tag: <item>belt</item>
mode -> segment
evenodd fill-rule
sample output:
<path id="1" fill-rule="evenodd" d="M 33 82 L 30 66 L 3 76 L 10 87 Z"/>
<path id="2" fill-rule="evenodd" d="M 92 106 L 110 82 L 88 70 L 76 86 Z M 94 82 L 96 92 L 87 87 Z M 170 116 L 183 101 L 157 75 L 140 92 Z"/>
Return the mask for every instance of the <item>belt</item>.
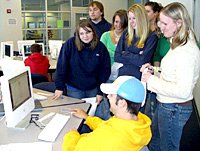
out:
<path id="1" fill-rule="evenodd" d="M 176 103 L 177 105 L 182 106 L 192 106 L 192 101 L 191 100 L 183 103 Z"/>

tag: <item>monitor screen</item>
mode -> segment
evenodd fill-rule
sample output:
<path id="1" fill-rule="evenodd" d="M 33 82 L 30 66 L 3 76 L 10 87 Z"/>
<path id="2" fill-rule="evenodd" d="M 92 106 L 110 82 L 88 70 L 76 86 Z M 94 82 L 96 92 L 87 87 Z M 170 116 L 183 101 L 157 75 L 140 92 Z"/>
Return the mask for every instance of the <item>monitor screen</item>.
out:
<path id="1" fill-rule="evenodd" d="M 30 68 L 24 66 L 20 68 L 15 68 L 16 66 L 20 67 L 16 60 L 12 60 L 14 61 L 10 61 L 9 65 L 7 65 L 6 66 L 6 62 L 1 64 L 3 65 L 2 70 L 3 68 L 4 75 L 0 77 L 1 88 L 2 92 L 2 101 L 4 105 L 5 114 L 6 118 L 6 123 L 7 127 L 19 128 L 21 124 L 20 123 L 26 121 L 27 120 L 23 120 L 27 117 L 29 117 L 28 115 L 34 108 L 35 107 L 34 102 L 31 78 Z M 10 70 L 6 69 L 10 66 L 14 67 L 8 69 Z M 30 122 L 27 122 L 27 127 L 29 123 Z"/>
<path id="2" fill-rule="evenodd" d="M 29 44 L 30 45 L 35 43 L 35 40 L 21 40 L 17 41 L 18 46 L 19 54 L 22 55 L 22 49 L 25 49 L 23 47 L 25 46 L 23 45 L 28 45 Z"/>
<path id="3" fill-rule="evenodd" d="M 30 51 L 31 45 L 32 44 L 28 44 L 23 46 L 24 48 L 24 55 L 27 56 L 31 55 L 31 49 Z"/>
<path id="4" fill-rule="evenodd" d="M 9 45 L 5 45 L 5 56 L 11 57 L 11 46 Z"/>
<path id="5" fill-rule="evenodd" d="M 13 42 L 11 41 L 7 41 L 5 42 L 1 42 L 0 59 L 1 58 L 2 59 L 6 57 L 12 58 L 13 56 Z"/>
<path id="6" fill-rule="evenodd" d="M 36 22 L 28 22 L 28 28 L 37 28 L 37 26 Z"/>
<path id="7" fill-rule="evenodd" d="M 29 79 L 28 71 L 25 72 L 9 80 L 9 86 L 11 98 L 12 107 L 13 111 L 27 100 L 30 98 L 31 98 L 31 93 Z"/>

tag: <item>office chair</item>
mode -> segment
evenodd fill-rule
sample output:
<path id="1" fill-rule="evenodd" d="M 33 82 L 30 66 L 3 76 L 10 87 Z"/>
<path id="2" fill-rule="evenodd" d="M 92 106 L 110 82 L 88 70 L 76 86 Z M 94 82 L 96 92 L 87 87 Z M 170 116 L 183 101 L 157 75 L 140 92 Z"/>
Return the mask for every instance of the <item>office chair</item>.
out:
<path id="1" fill-rule="evenodd" d="M 31 74 L 32 83 L 33 87 L 34 85 L 42 82 L 48 82 L 48 78 L 45 76 L 41 74 Z"/>

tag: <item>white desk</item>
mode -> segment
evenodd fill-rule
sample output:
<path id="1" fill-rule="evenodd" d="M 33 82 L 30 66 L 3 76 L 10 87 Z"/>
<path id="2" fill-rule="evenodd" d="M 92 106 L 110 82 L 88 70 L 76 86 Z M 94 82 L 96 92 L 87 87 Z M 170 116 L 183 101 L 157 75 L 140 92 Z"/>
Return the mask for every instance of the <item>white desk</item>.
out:
<path id="1" fill-rule="evenodd" d="M 46 57 L 49 59 L 49 63 L 50 65 L 49 70 L 53 70 L 55 72 L 57 64 L 57 59 L 52 59 L 51 56 L 47 55 Z M 13 60 L 16 60 L 23 61 L 23 57 L 21 56 L 15 56 L 14 55 Z"/>
<path id="2" fill-rule="evenodd" d="M 49 59 L 50 68 L 49 66 L 48 72 L 50 75 L 51 79 L 53 79 L 53 73 L 55 73 L 57 64 L 57 59 L 52 59 L 50 55 L 45 56 Z M 15 56 L 14 55 L 13 60 L 16 60 L 23 61 L 23 57 L 21 56 Z"/>
<path id="3" fill-rule="evenodd" d="M 0 136 L 1 136 L 0 140 L 0 144 L 17 143 L 25 143 L 36 142 L 41 141 L 37 139 L 37 138 L 39 134 L 42 130 L 33 123 L 30 124 L 26 130 L 21 130 L 9 128 L 6 127 L 5 122 L 5 117 L 0 123 Z M 78 128 L 80 125 L 82 121 L 82 119 L 80 119 L 72 115 L 71 116 L 69 120 L 58 136 L 56 140 L 53 144 L 53 151 L 61 151 L 62 149 L 63 138 L 66 133 L 70 131 L 71 128 Z M 81 103 L 83 104 L 78 104 L 63 106 L 52 107 L 48 108 L 44 108 L 42 112 L 40 112 L 42 116 L 47 114 L 51 112 L 54 112 L 64 114 L 62 109 L 65 108 L 81 108 L 86 111 L 88 111 L 90 107 L 90 104 L 86 103 Z"/>

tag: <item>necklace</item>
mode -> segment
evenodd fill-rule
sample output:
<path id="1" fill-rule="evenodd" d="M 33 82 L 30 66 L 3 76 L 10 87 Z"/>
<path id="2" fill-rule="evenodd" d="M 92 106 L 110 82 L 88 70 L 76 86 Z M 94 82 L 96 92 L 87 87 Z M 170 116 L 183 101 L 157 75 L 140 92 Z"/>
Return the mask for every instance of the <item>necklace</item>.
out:
<path id="1" fill-rule="evenodd" d="M 113 32 L 116 38 L 120 38 L 121 34 L 119 36 L 115 31 L 114 29 Z"/>

